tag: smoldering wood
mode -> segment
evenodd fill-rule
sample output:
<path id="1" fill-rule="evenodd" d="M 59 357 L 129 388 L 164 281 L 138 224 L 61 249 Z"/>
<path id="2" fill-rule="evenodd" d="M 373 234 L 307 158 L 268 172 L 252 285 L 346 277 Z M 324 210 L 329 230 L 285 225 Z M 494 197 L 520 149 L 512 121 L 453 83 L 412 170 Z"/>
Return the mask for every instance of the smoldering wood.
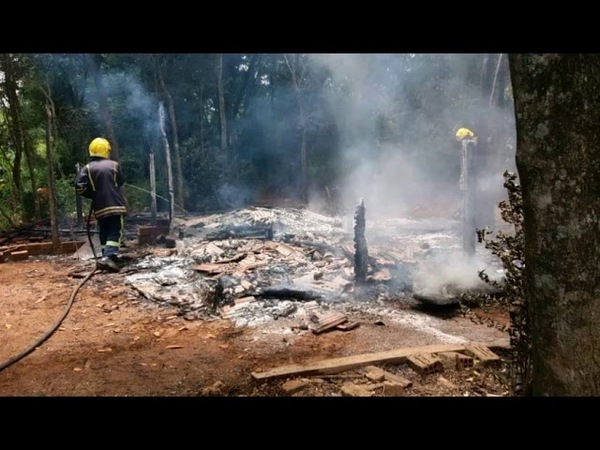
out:
<path id="1" fill-rule="evenodd" d="M 416 293 L 412 295 L 414 299 L 427 305 L 434 306 L 457 306 L 461 303 L 459 297 L 448 297 L 432 295 L 425 295 Z"/>
<path id="2" fill-rule="evenodd" d="M 255 293 L 253 295 L 258 298 L 268 298 L 289 299 L 291 298 L 304 301 L 323 299 L 323 294 L 312 290 L 297 288 L 286 286 L 269 286 L 260 289 Z"/>
<path id="3" fill-rule="evenodd" d="M 466 289 L 456 288 L 454 295 L 431 294 L 429 295 L 418 293 L 413 293 L 413 298 L 424 304 L 432 306 L 458 306 L 461 302 L 468 305 L 473 302 L 463 297 L 463 294 L 470 294 L 474 296 L 481 296 L 486 295 L 492 298 L 499 298 L 505 295 L 505 291 L 500 288 L 485 284 L 480 285 L 482 286 Z"/>
<path id="4" fill-rule="evenodd" d="M 231 225 L 222 228 L 212 233 L 206 235 L 205 240 L 224 240 L 233 238 L 244 239 L 254 238 L 259 239 L 273 239 L 273 229 L 272 225 L 259 226 L 239 225 Z"/>
<path id="5" fill-rule="evenodd" d="M 218 279 L 217 282 L 212 288 L 208 290 L 207 295 L 205 299 L 205 303 L 209 305 L 214 311 L 220 304 L 225 304 L 227 300 L 224 291 L 224 287 Z"/>
<path id="6" fill-rule="evenodd" d="M 355 224 L 354 225 L 354 235 L 355 249 L 354 262 L 355 280 L 358 282 L 365 282 L 366 280 L 368 269 L 368 250 L 365 235 L 366 222 L 364 201 L 362 198 L 356 209 L 354 217 Z"/>

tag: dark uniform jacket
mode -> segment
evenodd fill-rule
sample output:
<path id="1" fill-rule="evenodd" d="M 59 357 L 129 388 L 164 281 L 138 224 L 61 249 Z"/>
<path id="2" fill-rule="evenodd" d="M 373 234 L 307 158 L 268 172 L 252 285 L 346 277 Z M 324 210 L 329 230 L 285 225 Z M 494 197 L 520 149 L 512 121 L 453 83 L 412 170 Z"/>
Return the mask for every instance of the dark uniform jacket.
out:
<path id="1" fill-rule="evenodd" d="M 89 163 L 84 166 L 77 175 L 75 181 L 76 192 L 80 195 L 92 199 L 92 208 L 97 219 L 113 215 L 126 215 L 127 211 L 126 202 L 121 187 L 124 183 L 123 177 L 120 166 L 117 162 L 110 159 L 97 157 L 92 157 Z"/>

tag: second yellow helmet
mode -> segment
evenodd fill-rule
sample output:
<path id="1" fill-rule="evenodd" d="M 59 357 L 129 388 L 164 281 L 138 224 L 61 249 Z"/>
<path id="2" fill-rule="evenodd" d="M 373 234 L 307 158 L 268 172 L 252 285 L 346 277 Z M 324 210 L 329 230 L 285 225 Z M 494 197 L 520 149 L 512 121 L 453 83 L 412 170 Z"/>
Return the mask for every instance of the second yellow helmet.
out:
<path id="1" fill-rule="evenodd" d="M 462 127 L 464 128 L 459 128 L 456 133 L 455 136 L 458 141 L 460 141 L 466 138 L 470 138 L 469 139 L 474 137 L 474 133 L 470 130 L 467 128 Z"/>

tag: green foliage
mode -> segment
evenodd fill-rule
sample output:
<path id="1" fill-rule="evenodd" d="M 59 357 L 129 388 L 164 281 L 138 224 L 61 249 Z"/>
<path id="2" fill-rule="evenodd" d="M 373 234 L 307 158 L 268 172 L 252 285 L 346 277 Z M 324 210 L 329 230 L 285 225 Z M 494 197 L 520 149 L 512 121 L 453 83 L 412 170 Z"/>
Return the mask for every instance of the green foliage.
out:
<path id="1" fill-rule="evenodd" d="M 0 151 L 0 230 L 7 230 L 19 222 L 20 212 L 20 206 L 15 196 L 15 192 L 11 189 L 12 179 L 11 167 L 4 151 Z"/>
<path id="2" fill-rule="evenodd" d="M 55 194 L 57 201 L 57 207 L 59 219 L 75 219 L 77 210 L 76 201 L 76 191 L 73 183 L 74 177 L 70 179 L 69 178 L 57 179 L 55 181 Z"/>
<path id="3" fill-rule="evenodd" d="M 215 70 L 217 54 L 101 54 L 98 66 L 110 115 L 110 125 L 99 111 L 101 99 L 90 63 L 90 54 L 43 54 L 11 55 L 19 70 L 17 75 L 23 108 L 23 120 L 36 150 L 36 175 L 40 185 L 45 184 L 45 136 L 47 93 L 51 95 L 56 113 L 53 131 L 53 148 L 59 176 L 70 178 L 76 163 L 85 163 L 87 145 L 91 138 L 113 131 L 127 182 L 148 190 L 148 152 L 152 149 L 156 156 L 157 194 L 167 197 L 165 149 L 158 128 L 158 102 L 171 98 L 175 107 L 177 124 L 166 123 L 175 174 L 174 133 L 176 124 L 183 169 L 186 209 L 217 207 L 217 193 L 223 184 L 243 185 L 254 191 L 273 188 L 293 195 L 300 180 L 300 154 L 302 130 L 306 130 L 308 183 L 312 186 L 332 186 L 347 168 L 353 169 L 364 163 L 364 158 L 381 158 L 383 148 L 398 148 L 415 153 L 410 159 L 422 168 L 443 167 L 434 177 L 453 179 L 457 168 L 452 134 L 455 124 L 475 122 L 481 115 L 481 105 L 488 101 L 482 94 L 482 55 L 389 54 L 340 55 L 223 54 L 223 77 L 228 137 L 226 152 L 221 147 L 221 128 Z M 143 208 L 149 206 L 149 193 L 128 191 L 131 208 Z M 11 156 L 10 140 L 12 123 L 2 123 L 0 142 Z M 28 177 L 26 163 L 21 160 L 23 179 Z M 303 107 L 301 116 L 296 95 L 299 91 Z M 363 154 L 352 154 L 360 141 Z M 0 84 L 0 99 L 5 100 L 5 95 Z M 293 70 L 299 90 L 294 89 Z"/>
<path id="4" fill-rule="evenodd" d="M 149 211 L 151 207 L 151 198 L 149 182 L 147 182 L 138 186 L 128 183 L 123 186 L 123 192 L 127 201 L 128 211 L 130 214 L 143 211 Z M 160 207 L 164 202 L 157 198 L 157 210 L 164 210 Z M 168 210 L 168 205 L 165 209 Z"/>
<path id="5" fill-rule="evenodd" d="M 14 201 L 14 196 L 11 195 L 11 192 L 6 183 L 0 183 L 0 230 L 6 230 L 11 228 L 14 224 L 18 222 L 18 215 L 16 214 L 18 211 L 18 207 Z"/>
<path id="6" fill-rule="evenodd" d="M 526 300 L 526 287 L 524 274 L 525 262 L 524 255 L 523 204 L 521 188 L 517 181 L 517 175 L 509 171 L 504 171 L 504 186 L 508 194 L 508 199 L 499 203 L 502 219 L 513 228 L 508 232 L 499 230 L 494 238 L 490 237 L 492 233 L 489 229 L 477 230 L 479 241 L 484 243 L 486 249 L 491 250 L 492 254 L 499 258 L 504 269 L 504 281 L 500 283 L 490 278 L 484 270 L 479 272 L 479 277 L 487 283 L 503 291 L 502 297 L 492 297 L 488 295 L 472 296 L 466 296 L 462 300 L 475 301 L 481 304 L 498 304 L 508 309 L 510 316 L 511 325 L 509 331 L 512 356 L 511 361 L 511 378 L 513 394 L 528 394 L 531 381 L 531 344 L 529 315 Z"/>

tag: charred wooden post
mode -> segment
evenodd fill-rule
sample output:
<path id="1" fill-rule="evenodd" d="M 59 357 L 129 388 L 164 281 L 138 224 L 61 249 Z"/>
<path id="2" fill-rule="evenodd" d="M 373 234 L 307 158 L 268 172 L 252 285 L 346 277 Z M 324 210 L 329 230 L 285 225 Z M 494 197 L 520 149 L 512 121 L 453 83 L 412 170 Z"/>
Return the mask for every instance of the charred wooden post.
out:
<path id="1" fill-rule="evenodd" d="M 477 234 L 475 219 L 474 201 L 475 199 L 475 183 L 476 179 L 473 175 L 472 167 L 473 155 L 477 142 L 476 137 L 472 139 L 463 139 L 461 142 L 462 146 L 461 157 L 461 174 L 460 178 L 461 202 L 462 235 L 463 241 L 463 251 L 466 256 L 473 256 L 475 253 Z"/>
<path id="2" fill-rule="evenodd" d="M 368 253 L 367 244 L 365 236 L 365 230 L 366 226 L 364 200 L 362 198 L 360 203 L 356 209 L 354 217 L 355 221 L 354 228 L 354 236 L 355 248 L 354 263 L 355 280 L 358 282 L 363 282 L 366 280 L 368 269 Z"/>

